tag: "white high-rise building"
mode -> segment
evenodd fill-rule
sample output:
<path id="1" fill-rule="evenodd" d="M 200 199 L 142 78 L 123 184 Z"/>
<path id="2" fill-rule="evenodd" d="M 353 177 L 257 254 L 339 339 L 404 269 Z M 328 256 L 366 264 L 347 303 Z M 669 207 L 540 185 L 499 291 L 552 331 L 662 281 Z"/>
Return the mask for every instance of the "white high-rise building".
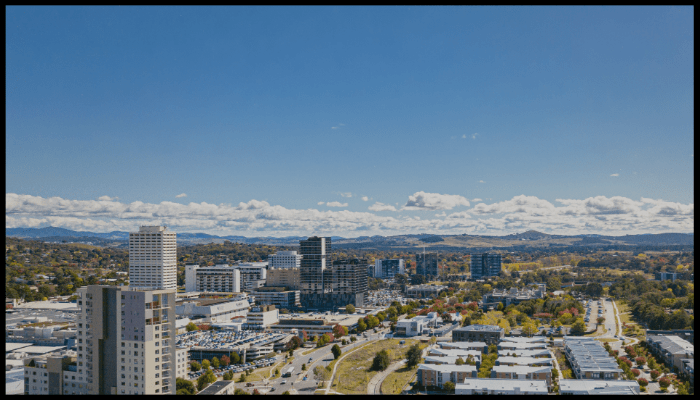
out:
<path id="1" fill-rule="evenodd" d="M 132 232 L 129 236 L 129 273 L 130 287 L 139 290 L 150 290 L 177 289 L 176 242 L 176 233 L 167 231 L 165 226 L 141 226 L 138 232 Z"/>
<path id="2" fill-rule="evenodd" d="M 190 292 L 197 291 L 196 273 L 200 266 L 198 265 L 186 265 L 185 270 L 185 292 Z"/>
<path id="3" fill-rule="evenodd" d="M 302 256 L 296 253 L 298 251 L 278 251 L 277 253 L 268 256 L 269 268 L 300 268 Z"/>

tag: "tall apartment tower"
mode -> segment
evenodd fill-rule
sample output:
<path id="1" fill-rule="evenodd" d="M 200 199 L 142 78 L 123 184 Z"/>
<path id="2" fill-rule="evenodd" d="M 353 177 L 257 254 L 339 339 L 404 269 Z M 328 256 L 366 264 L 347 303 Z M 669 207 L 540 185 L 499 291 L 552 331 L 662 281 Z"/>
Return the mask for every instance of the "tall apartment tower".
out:
<path id="1" fill-rule="evenodd" d="M 405 270 L 404 259 L 379 259 L 375 261 L 374 273 L 374 277 L 377 278 L 391 279 L 397 274 L 404 274 Z"/>
<path id="2" fill-rule="evenodd" d="M 497 276 L 501 271 L 501 254 L 494 254 L 484 253 L 482 254 L 471 254 L 471 261 L 470 270 L 472 279 L 481 279 L 492 276 Z"/>
<path id="3" fill-rule="evenodd" d="M 130 287 L 134 289 L 147 290 L 177 289 L 176 242 L 176 233 L 167 231 L 163 226 L 141 226 L 138 232 L 129 233 L 129 273 Z"/>
<path id="4" fill-rule="evenodd" d="M 333 275 L 333 292 L 331 296 L 330 304 L 332 308 L 342 307 L 351 304 L 357 307 L 365 307 L 368 288 L 368 264 L 366 259 L 352 259 L 348 260 L 339 260 L 333 261 L 332 273 Z"/>
<path id="5" fill-rule="evenodd" d="M 87 394 L 175 394 L 176 388 L 175 308 L 176 290 L 132 290 L 128 287 L 92 285 L 78 289 L 80 312 L 78 319 L 78 371 L 87 385 Z"/>
<path id="6" fill-rule="evenodd" d="M 438 253 L 424 253 L 416 253 L 416 274 L 425 276 L 429 275 L 434 276 L 439 276 L 438 263 Z"/>
<path id="7" fill-rule="evenodd" d="M 321 294 L 332 292 L 332 275 L 328 277 L 331 279 L 324 279 L 324 275 L 327 270 L 327 259 L 331 251 L 331 237 L 310 237 L 309 239 L 300 241 L 300 253 L 302 257 L 300 269 L 301 290 L 301 294 Z"/>

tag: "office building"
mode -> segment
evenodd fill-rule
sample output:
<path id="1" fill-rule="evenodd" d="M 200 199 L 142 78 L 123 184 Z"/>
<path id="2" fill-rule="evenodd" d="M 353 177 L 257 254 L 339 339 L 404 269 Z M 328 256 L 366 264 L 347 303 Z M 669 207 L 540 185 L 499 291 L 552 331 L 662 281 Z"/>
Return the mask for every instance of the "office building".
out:
<path id="1" fill-rule="evenodd" d="M 132 289 L 141 290 L 156 290 L 177 289 L 176 240 L 176 233 L 167 231 L 163 226 L 141 226 L 138 232 L 129 233 L 129 284 Z"/>
<path id="2" fill-rule="evenodd" d="M 265 286 L 272 287 L 284 287 L 288 290 L 300 290 L 301 286 L 301 281 L 300 268 L 274 268 L 270 267 L 267 272 L 267 277 Z"/>
<path id="3" fill-rule="evenodd" d="M 433 276 L 439 276 L 438 257 L 437 253 L 424 253 L 416 253 L 416 275 Z"/>
<path id="4" fill-rule="evenodd" d="M 260 305 L 273 305 L 279 309 L 291 310 L 300 307 L 300 293 L 298 290 L 292 291 L 284 291 L 279 288 L 273 288 L 263 287 L 254 292 L 250 292 L 250 295 L 255 298 L 255 304 Z"/>
<path id="5" fill-rule="evenodd" d="M 375 261 L 374 272 L 374 278 L 392 279 L 397 274 L 405 274 L 405 267 L 403 259 L 381 259 Z"/>
<path id="6" fill-rule="evenodd" d="M 279 322 L 279 310 L 273 305 L 265 305 L 261 306 L 255 306 L 251 308 L 247 315 L 247 322 L 245 328 L 253 330 L 263 330 L 271 325 Z"/>
<path id="7" fill-rule="evenodd" d="M 497 309 L 499 303 L 502 303 L 504 307 L 513 304 L 519 304 L 525 301 L 537 299 L 543 299 L 546 295 L 546 284 L 542 283 L 537 283 L 535 288 L 528 287 L 520 289 L 516 288 L 504 289 L 494 289 L 490 292 L 483 295 L 480 306 L 485 311 Z"/>
<path id="8" fill-rule="evenodd" d="M 220 265 L 201 267 L 197 268 L 193 272 L 195 282 L 194 291 L 201 292 L 225 292 L 236 293 L 240 292 L 242 287 L 241 280 L 241 270 L 226 264 L 218 264 Z M 190 277 L 186 275 L 186 280 Z M 190 287 L 187 282 L 186 286 Z"/>
<path id="9" fill-rule="evenodd" d="M 471 264 L 470 266 L 471 278 L 475 280 L 498 276 L 501 271 L 501 254 L 494 254 L 485 253 L 481 254 L 471 254 Z"/>
<path id="10" fill-rule="evenodd" d="M 74 395 L 87 394 L 87 385 L 84 377 L 79 374 L 77 368 L 77 354 L 72 351 L 64 351 L 60 353 L 52 353 L 45 356 L 32 357 L 24 360 L 24 395 Z"/>
<path id="11" fill-rule="evenodd" d="M 177 391 L 175 387 L 176 367 L 175 340 L 175 310 L 176 290 L 132 290 L 128 287 L 100 286 L 96 285 L 78 288 L 78 301 L 81 311 L 78 321 L 78 372 L 84 377 L 87 384 L 87 394 L 173 394 Z"/>
<path id="12" fill-rule="evenodd" d="M 447 285 L 426 284 L 421 285 L 409 286 L 405 286 L 405 291 L 406 297 L 415 298 L 422 298 L 437 297 L 441 291 L 446 291 L 449 289 Z"/>
<path id="13" fill-rule="evenodd" d="M 410 337 L 429 333 L 429 329 L 437 327 L 438 321 L 438 312 L 431 312 L 424 316 L 417 316 L 410 319 L 402 319 L 397 321 L 394 333 L 397 336 L 405 336 Z"/>
<path id="14" fill-rule="evenodd" d="M 303 256 L 297 253 L 297 251 L 279 251 L 275 254 L 268 256 L 268 264 L 269 268 L 277 268 L 281 269 L 296 268 L 301 268 L 301 261 Z"/>
<path id="15" fill-rule="evenodd" d="M 331 295 L 332 308 L 336 309 L 351 304 L 357 307 L 365 307 L 365 303 L 367 298 L 368 285 L 367 268 L 367 260 L 363 259 L 350 259 L 346 260 L 337 260 L 332 263 L 332 291 Z"/>
<path id="16" fill-rule="evenodd" d="M 249 301 L 245 299 L 218 299 L 200 298 L 198 299 L 184 299 L 178 302 L 175 308 L 176 315 L 180 318 L 188 318 L 193 321 L 202 322 L 220 323 L 231 322 L 231 320 L 247 316 L 250 305 Z"/>
<path id="17" fill-rule="evenodd" d="M 459 328 L 452 331 L 452 342 L 483 342 L 488 345 L 497 344 L 504 338 L 505 332 L 503 328 L 496 326 L 475 324 Z"/>
<path id="18" fill-rule="evenodd" d="M 189 371 L 189 348 L 183 347 L 177 347 L 175 351 L 176 355 L 176 378 L 186 379 Z"/>

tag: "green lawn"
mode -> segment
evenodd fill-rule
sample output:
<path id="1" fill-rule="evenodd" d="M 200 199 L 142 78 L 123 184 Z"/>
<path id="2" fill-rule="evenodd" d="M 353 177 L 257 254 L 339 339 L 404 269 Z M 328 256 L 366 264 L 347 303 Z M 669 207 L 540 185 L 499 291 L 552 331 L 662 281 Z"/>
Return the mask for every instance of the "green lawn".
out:
<path id="1" fill-rule="evenodd" d="M 369 344 L 350 354 L 341 361 L 337 366 L 336 375 L 332 384 L 331 388 L 341 393 L 350 394 L 366 394 L 369 381 L 379 371 L 370 371 L 374 356 L 378 351 L 385 350 L 388 352 L 392 362 L 405 359 L 408 348 L 414 344 L 418 343 L 423 348 L 428 345 L 420 344 L 418 340 L 406 339 L 405 345 L 399 345 L 399 339 L 388 339 Z"/>
<path id="2" fill-rule="evenodd" d="M 417 368 L 410 369 L 406 365 L 388 375 L 383 382 L 381 388 L 381 394 L 400 394 L 403 387 L 411 381 L 416 374 Z"/>

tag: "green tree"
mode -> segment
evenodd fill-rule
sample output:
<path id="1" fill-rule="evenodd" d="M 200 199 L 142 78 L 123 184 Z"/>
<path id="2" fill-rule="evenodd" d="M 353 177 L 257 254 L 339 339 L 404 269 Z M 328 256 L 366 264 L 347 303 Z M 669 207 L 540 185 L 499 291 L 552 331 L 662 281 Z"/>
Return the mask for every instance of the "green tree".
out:
<path id="1" fill-rule="evenodd" d="M 205 387 L 214 382 L 218 379 L 210 369 L 207 369 L 205 373 L 200 376 L 197 380 L 197 386 L 199 391 L 203 390 Z"/>
<path id="2" fill-rule="evenodd" d="M 202 362 L 202 368 L 206 370 L 210 369 L 211 364 L 209 360 L 204 359 Z"/>
<path id="3" fill-rule="evenodd" d="M 347 314 L 351 314 L 355 313 L 356 310 L 354 306 L 355 305 L 349 304 L 347 305 L 346 306 L 346 312 Z"/>
<path id="4" fill-rule="evenodd" d="M 196 394 L 196 390 L 193 383 L 191 381 L 184 379 L 180 378 L 176 378 L 176 388 L 177 394 L 194 395 Z M 182 393 L 180 392 L 183 391 Z"/>
<path id="5" fill-rule="evenodd" d="M 324 382 L 330 377 L 330 370 L 329 372 L 327 368 L 321 366 L 317 366 L 314 370 L 314 375 L 315 379 L 323 383 Z"/>
<path id="6" fill-rule="evenodd" d="M 421 350 L 418 344 L 413 344 L 415 345 L 411 346 L 407 352 L 407 367 L 412 368 L 419 364 L 421 359 Z"/>
<path id="7" fill-rule="evenodd" d="M 229 380 L 229 381 L 233 379 L 233 371 L 229 371 L 225 373 L 224 372 L 222 379 L 225 380 Z"/>
<path id="8" fill-rule="evenodd" d="M 456 365 L 464 365 L 465 363 L 465 361 L 460 357 L 458 357 L 458 358 L 455 362 Z"/>
<path id="9" fill-rule="evenodd" d="M 451 393 L 452 391 L 453 393 L 455 389 L 455 385 L 453 382 L 449 381 L 448 381 L 443 384 L 443 389 Z"/>
<path id="10" fill-rule="evenodd" d="M 224 355 L 223 355 L 220 360 L 222 366 L 223 365 L 225 367 L 231 364 L 231 360 L 228 356 Z"/>
<path id="11" fill-rule="evenodd" d="M 242 382 L 240 383 L 246 382 L 247 376 L 245 373 L 242 373 L 239 378 L 238 382 Z"/>
<path id="12" fill-rule="evenodd" d="M 386 350 L 382 350 L 377 352 L 373 360 L 372 369 L 379 371 L 383 371 L 389 366 L 390 362 L 390 358 Z"/>
<path id="13" fill-rule="evenodd" d="M 332 348 L 331 350 L 334 356 L 334 359 L 338 359 L 342 353 L 341 349 L 340 348 L 336 343 Z"/>
<path id="14" fill-rule="evenodd" d="M 241 361 L 241 359 L 238 353 L 232 352 L 230 356 L 231 365 L 232 364 L 239 364 Z"/>
<path id="15" fill-rule="evenodd" d="M 218 369 L 220 365 L 220 362 L 218 358 L 217 357 L 213 357 L 211 361 L 211 365 L 214 369 Z"/>
<path id="16" fill-rule="evenodd" d="M 572 335 L 583 335 L 585 332 L 586 327 L 584 322 L 581 318 L 577 320 L 572 324 L 571 331 Z"/>
<path id="17" fill-rule="evenodd" d="M 497 311 L 503 311 L 504 307 L 504 306 L 502 302 L 499 302 L 497 306 Z"/>
<path id="18" fill-rule="evenodd" d="M 304 371 L 306 371 L 307 368 L 305 363 L 303 364 L 302 365 L 301 370 Z"/>
<path id="19" fill-rule="evenodd" d="M 192 361 L 190 364 L 191 371 L 195 372 L 199 371 L 202 368 L 200 363 L 196 362 L 197 361 Z"/>
<path id="20" fill-rule="evenodd" d="M 364 320 L 363 319 L 359 319 L 358 324 L 357 331 L 360 332 L 364 332 L 367 328 L 367 326 Z"/>
<path id="21" fill-rule="evenodd" d="M 199 330 L 199 329 L 195 323 L 191 322 L 187 324 L 186 327 L 187 332 L 189 332 Z"/>

